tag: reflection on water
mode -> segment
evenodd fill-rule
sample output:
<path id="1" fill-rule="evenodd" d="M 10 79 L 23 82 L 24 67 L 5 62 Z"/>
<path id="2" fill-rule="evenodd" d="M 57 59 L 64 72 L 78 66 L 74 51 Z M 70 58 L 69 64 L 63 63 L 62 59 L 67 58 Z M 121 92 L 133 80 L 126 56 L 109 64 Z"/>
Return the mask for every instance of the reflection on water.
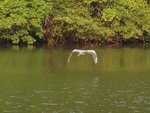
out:
<path id="1" fill-rule="evenodd" d="M 57 48 L 42 48 L 38 49 L 29 47 L 31 48 L 6 48 L 0 49 L 0 59 L 1 57 L 0 66 L 0 113 L 150 113 L 150 88 L 149 90 L 150 83 L 149 78 L 150 80 L 149 72 L 150 74 L 150 49 L 128 48 L 113 49 L 99 48 L 93 48 L 96 50 L 98 57 L 98 64 L 95 65 L 91 56 L 89 55 L 78 57 L 74 54 L 69 64 L 67 62 L 68 57 L 71 51 L 72 50 L 68 50 Z"/>

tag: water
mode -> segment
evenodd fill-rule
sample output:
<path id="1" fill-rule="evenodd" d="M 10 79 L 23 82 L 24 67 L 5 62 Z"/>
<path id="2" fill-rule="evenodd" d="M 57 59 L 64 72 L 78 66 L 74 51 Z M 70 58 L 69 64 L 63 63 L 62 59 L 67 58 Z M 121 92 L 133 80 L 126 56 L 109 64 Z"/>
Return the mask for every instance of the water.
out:
<path id="1" fill-rule="evenodd" d="M 72 49 L 54 48 L 36 48 L 32 47 L 28 48 L 23 48 L 14 47 L 10 48 L 1 48 L 0 51 L 0 113 L 149 113 L 150 111 L 150 67 L 150 49 L 134 48 L 101 48 L 99 47 L 91 48 L 96 50 L 98 57 L 98 64 L 94 64 L 92 57 L 89 55 L 77 57 L 74 54 L 71 59 L 69 65 L 67 62 L 68 57 Z"/>

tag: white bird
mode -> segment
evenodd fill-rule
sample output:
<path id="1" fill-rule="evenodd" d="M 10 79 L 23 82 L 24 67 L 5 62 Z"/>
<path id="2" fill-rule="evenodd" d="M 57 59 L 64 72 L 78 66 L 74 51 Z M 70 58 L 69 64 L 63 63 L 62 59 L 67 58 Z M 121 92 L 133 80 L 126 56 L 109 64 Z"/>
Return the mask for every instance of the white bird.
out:
<path id="1" fill-rule="evenodd" d="M 78 55 L 76 56 L 85 55 L 87 52 L 87 54 L 91 54 L 93 58 L 95 63 L 97 63 L 97 55 L 95 51 L 96 50 L 84 50 L 74 49 L 69 56 L 68 60 L 68 64 L 73 53 L 78 53 Z"/>

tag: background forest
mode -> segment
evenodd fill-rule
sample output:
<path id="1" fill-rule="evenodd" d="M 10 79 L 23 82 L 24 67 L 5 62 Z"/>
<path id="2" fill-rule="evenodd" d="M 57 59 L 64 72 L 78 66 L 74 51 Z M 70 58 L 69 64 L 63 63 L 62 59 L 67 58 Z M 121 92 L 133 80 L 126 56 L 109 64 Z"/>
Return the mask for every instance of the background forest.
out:
<path id="1" fill-rule="evenodd" d="M 24 43 L 31 44 L 43 41 L 51 43 L 82 42 L 88 42 L 95 43 L 99 42 L 101 43 L 105 42 L 116 43 L 122 44 L 120 43 L 130 40 L 136 40 L 140 41 L 144 43 L 150 40 L 150 0 L 0 0 L 0 40 L 3 41 L 10 42 L 14 44 Z"/>

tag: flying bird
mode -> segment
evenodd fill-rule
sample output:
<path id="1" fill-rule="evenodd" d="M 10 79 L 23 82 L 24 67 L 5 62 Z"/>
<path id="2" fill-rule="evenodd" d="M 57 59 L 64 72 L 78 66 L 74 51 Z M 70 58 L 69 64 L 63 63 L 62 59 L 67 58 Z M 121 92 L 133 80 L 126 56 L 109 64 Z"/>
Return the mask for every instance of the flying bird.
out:
<path id="1" fill-rule="evenodd" d="M 68 60 L 68 64 L 73 53 L 78 53 L 77 57 L 78 56 L 87 54 L 91 54 L 93 58 L 95 63 L 99 62 L 97 60 L 97 55 L 95 51 L 96 50 L 84 50 L 74 49 L 69 56 Z"/>

